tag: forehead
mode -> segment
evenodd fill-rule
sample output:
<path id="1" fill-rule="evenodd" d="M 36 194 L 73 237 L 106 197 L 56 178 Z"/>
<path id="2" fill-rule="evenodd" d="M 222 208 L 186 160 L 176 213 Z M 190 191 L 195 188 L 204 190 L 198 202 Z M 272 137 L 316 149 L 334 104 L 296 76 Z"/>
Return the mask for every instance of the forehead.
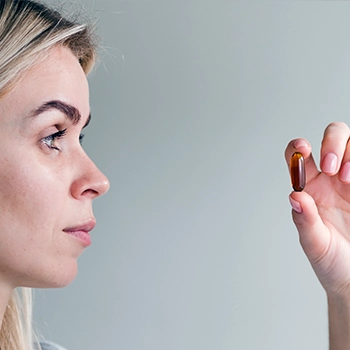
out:
<path id="1" fill-rule="evenodd" d="M 89 95 L 87 78 L 78 60 L 69 49 L 59 46 L 50 50 L 47 56 L 43 60 L 39 60 L 37 64 L 24 73 L 12 90 L 0 99 L 0 119 L 6 114 L 8 116 L 24 116 L 40 105 L 48 101 L 55 100 L 59 100 L 71 105 L 78 109 L 81 115 L 86 118 L 89 114 Z"/>

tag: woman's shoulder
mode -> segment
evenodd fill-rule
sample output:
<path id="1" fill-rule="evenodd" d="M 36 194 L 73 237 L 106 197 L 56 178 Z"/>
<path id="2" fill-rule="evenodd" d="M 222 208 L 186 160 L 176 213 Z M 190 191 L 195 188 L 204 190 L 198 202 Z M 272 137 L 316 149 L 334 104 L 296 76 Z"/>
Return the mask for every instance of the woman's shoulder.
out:
<path id="1" fill-rule="evenodd" d="M 46 341 L 40 341 L 41 350 L 67 350 L 61 346 L 58 345 L 52 342 Z"/>

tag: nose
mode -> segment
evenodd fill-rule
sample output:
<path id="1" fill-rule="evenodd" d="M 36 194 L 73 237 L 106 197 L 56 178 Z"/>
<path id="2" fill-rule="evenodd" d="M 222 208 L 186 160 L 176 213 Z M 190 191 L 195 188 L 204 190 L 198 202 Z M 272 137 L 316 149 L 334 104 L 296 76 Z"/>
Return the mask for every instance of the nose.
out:
<path id="1" fill-rule="evenodd" d="M 110 184 L 108 178 L 101 172 L 90 158 L 85 154 L 84 160 L 75 165 L 77 170 L 77 174 L 74 180 L 71 185 L 71 193 L 73 197 L 77 199 L 86 198 L 95 199 L 95 198 L 104 194 L 109 190 Z"/>

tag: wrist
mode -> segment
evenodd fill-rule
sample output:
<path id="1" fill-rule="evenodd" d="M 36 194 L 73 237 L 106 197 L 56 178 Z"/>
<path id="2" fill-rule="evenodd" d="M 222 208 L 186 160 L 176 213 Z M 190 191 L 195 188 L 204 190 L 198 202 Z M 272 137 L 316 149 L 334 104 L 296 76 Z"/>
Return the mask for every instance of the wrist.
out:
<path id="1" fill-rule="evenodd" d="M 339 350 L 350 349 L 350 294 L 338 294 L 336 295 L 327 295 L 328 305 L 329 327 L 329 334 L 330 350 Z"/>

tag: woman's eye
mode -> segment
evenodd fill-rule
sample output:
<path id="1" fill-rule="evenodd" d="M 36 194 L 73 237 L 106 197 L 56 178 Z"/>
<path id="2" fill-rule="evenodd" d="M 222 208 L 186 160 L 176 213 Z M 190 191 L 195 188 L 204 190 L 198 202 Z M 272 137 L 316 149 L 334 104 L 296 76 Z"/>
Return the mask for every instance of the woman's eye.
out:
<path id="1" fill-rule="evenodd" d="M 59 151 L 60 149 L 55 143 L 56 141 L 66 135 L 67 129 L 62 129 L 64 130 L 59 130 L 59 131 L 55 133 L 43 138 L 41 141 L 51 149 L 54 149 Z"/>

